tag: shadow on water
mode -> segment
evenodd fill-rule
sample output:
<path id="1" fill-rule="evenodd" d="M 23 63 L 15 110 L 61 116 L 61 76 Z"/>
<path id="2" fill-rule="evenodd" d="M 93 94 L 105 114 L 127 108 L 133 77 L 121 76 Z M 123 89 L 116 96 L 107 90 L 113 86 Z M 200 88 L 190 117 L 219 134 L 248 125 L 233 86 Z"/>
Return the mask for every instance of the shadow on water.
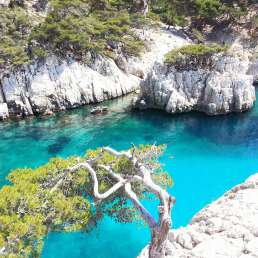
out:
<path id="1" fill-rule="evenodd" d="M 59 136 L 54 143 L 49 145 L 48 148 L 48 153 L 52 155 L 53 156 L 57 155 L 59 153 L 70 143 L 71 139 L 70 137 L 66 136 Z"/>
<path id="2" fill-rule="evenodd" d="M 232 114 L 225 116 L 209 117 L 197 114 L 185 121 L 185 131 L 196 137 L 203 137 L 207 139 L 207 140 L 216 144 L 225 145 L 248 145 L 253 143 L 258 140 L 258 132 L 257 128 L 258 122 L 258 116 L 251 116 L 251 113 L 245 113 L 241 114 Z"/>
<path id="3" fill-rule="evenodd" d="M 137 111 L 130 114 L 136 119 L 140 120 L 144 123 L 150 123 L 154 127 L 158 128 L 161 133 L 169 130 L 173 127 L 178 128 L 179 127 L 184 131 L 181 131 L 194 137 L 204 138 L 212 143 L 224 145 L 242 145 L 240 144 L 248 145 L 254 142 L 258 141 L 258 132 L 257 128 L 258 122 L 258 115 L 253 113 L 256 111 L 252 111 L 241 113 L 235 113 L 226 115 L 214 116 L 208 116 L 202 113 L 193 112 L 182 114 L 166 114 L 165 112 L 157 110 L 147 110 L 143 111 Z M 144 135 L 144 139 L 151 142 L 154 138 L 152 134 Z"/>

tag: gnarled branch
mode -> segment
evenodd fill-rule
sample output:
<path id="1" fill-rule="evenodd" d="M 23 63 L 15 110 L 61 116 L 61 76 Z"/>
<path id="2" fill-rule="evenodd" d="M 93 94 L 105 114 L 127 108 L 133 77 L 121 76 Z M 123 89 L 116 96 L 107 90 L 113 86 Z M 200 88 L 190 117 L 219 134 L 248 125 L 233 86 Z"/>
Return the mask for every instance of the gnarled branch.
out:
<path id="1" fill-rule="evenodd" d="M 126 194 L 143 219 L 148 225 L 151 231 L 152 240 L 149 249 L 150 258 L 158 257 L 162 249 L 163 244 L 167 238 L 169 230 L 172 224 L 171 213 L 172 206 L 174 202 L 174 198 L 169 195 L 167 191 L 153 181 L 151 175 L 152 171 L 148 170 L 140 157 L 140 160 L 135 153 L 130 151 L 117 151 L 109 147 L 102 148 L 102 152 L 97 158 L 79 163 L 74 166 L 66 170 L 63 177 L 59 180 L 52 190 L 53 191 L 62 185 L 64 179 L 68 173 L 73 173 L 81 169 L 87 170 L 91 176 L 93 183 L 93 194 L 96 199 L 103 200 L 109 197 L 123 187 Z M 159 210 L 159 217 L 157 222 L 146 208 L 142 204 L 139 200 L 136 194 L 132 189 L 131 183 L 136 181 L 140 182 L 144 187 L 157 196 L 160 201 Z M 102 156 L 106 152 L 117 158 L 125 157 L 132 165 L 134 173 L 133 175 L 129 175 L 121 173 L 119 174 L 114 172 L 111 166 L 96 163 Z M 116 182 L 110 189 L 103 193 L 99 193 L 99 182 L 97 177 L 97 173 L 94 167 L 104 169 Z M 153 149 L 153 154 L 156 155 L 155 148 Z"/>
<path id="2" fill-rule="evenodd" d="M 151 244 L 149 248 L 149 253 L 151 258 L 157 257 L 157 254 L 161 252 L 162 246 L 167 238 L 170 229 L 172 225 L 171 212 L 172 206 L 175 201 L 173 197 L 169 195 L 167 191 L 160 186 L 153 182 L 151 176 L 151 172 L 146 168 L 144 164 L 139 161 L 130 151 L 126 151 L 119 152 L 108 147 L 104 147 L 103 150 L 117 157 L 123 157 L 128 158 L 131 162 L 137 174 L 133 178 L 141 182 L 149 191 L 153 193 L 158 197 L 160 201 L 159 212 L 159 219 L 157 223 L 145 208 L 141 204 L 138 199 L 135 193 L 132 191 L 130 183 L 125 183 L 125 188 L 126 192 L 136 208 L 140 213 L 142 217 L 148 224 L 151 230 L 152 234 L 152 239 Z"/>

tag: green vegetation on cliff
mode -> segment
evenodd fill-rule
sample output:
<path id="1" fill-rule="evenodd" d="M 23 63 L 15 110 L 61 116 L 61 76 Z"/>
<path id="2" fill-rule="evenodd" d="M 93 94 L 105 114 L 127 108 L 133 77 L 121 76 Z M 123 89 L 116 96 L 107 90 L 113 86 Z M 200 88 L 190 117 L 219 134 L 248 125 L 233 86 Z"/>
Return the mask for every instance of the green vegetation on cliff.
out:
<path id="1" fill-rule="evenodd" d="M 142 0 L 137 1 L 133 0 L 102 0 L 98 1 L 92 0 L 53 0 L 45 1 L 49 5 L 45 11 L 43 7 L 36 11 L 34 11 L 25 4 L 31 2 L 28 0 L 13 0 L 8 8 L 1 8 L 0 13 L 0 70 L 5 70 L 18 65 L 26 63 L 36 58 L 43 58 L 50 54 L 54 54 L 64 57 L 72 57 L 83 62 L 87 62 L 89 57 L 89 53 L 104 55 L 114 58 L 119 52 L 126 56 L 139 55 L 144 48 L 144 44 L 136 34 L 134 29 L 150 23 L 153 20 L 161 20 L 170 25 L 184 25 L 191 24 L 192 31 L 195 36 L 200 42 L 205 41 L 202 32 L 206 25 L 217 26 L 223 24 L 227 26 L 234 23 L 238 23 L 241 17 L 244 17 L 256 1 L 254 0 L 239 0 L 235 1 L 227 0 Z M 258 29 L 256 17 L 251 17 L 249 22 L 246 23 L 253 34 L 253 28 Z M 143 15 L 144 2 L 149 5 L 147 16 Z"/>
<path id="2" fill-rule="evenodd" d="M 35 27 L 30 36 L 30 40 L 38 43 L 42 51 L 39 53 L 44 53 L 44 51 L 53 52 L 64 56 L 68 54 L 75 56 L 78 59 L 84 61 L 88 51 L 113 57 L 115 48 L 119 46 L 121 51 L 128 55 L 138 55 L 144 46 L 142 41 L 140 41 L 132 31 L 133 23 L 137 18 L 136 15 L 132 15 L 125 9 L 117 10 L 116 0 L 113 5 L 103 1 L 103 4 L 82 0 L 70 1 L 52 0 L 52 8 L 44 22 Z M 39 52 L 33 52 L 36 56 Z"/>
<path id="3" fill-rule="evenodd" d="M 190 44 L 179 48 L 177 48 L 172 50 L 168 53 L 166 54 L 165 58 L 165 62 L 169 65 L 179 65 L 185 61 L 189 61 L 198 60 L 198 62 L 203 61 L 201 60 L 206 60 L 214 54 L 217 53 L 224 52 L 228 49 L 227 45 L 223 46 L 216 44 L 209 45 L 203 44 Z"/>
<path id="4" fill-rule="evenodd" d="M 124 55 L 138 55 L 143 50 L 144 44 L 137 36 L 132 29 L 142 25 L 146 22 L 136 4 L 118 0 L 109 1 L 77 0 L 73 1 L 67 0 L 50 0 L 47 16 L 42 15 L 38 15 L 29 10 L 23 5 L 12 4 L 7 8 L 1 8 L 0 13 L 0 69 L 4 69 L 25 63 L 34 58 L 41 58 L 53 53 L 65 57 L 70 56 L 82 61 L 87 61 L 86 58 L 88 52 L 114 57 L 115 52 L 123 52 Z"/>
<path id="5" fill-rule="evenodd" d="M 182 25 L 186 25 L 189 21 L 200 27 L 207 24 L 215 25 L 223 22 L 227 24 L 234 22 L 238 22 L 238 20 L 241 16 L 245 15 L 249 7 L 253 4 L 258 2 L 255 0 L 192 0 L 156 0 L 158 1 L 153 1 L 152 10 L 160 15 L 162 20 L 167 23 L 173 25 L 177 24 Z"/>
<path id="6" fill-rule="evenodd" d="M 0 9 L 0 38 L 1 36 L 0 43 L 0 67 L 6 65 L 8 66 L 12 64 L 16 65 L 24 63 L 28 61 L 28 56 L 26 52 L 26 47 L 28 40 L 28 34 L 32 26 L 29 17 L 24 9 L 18 7 L 14 7 L 16 8 L 4 9 L 6 8 Z"/>

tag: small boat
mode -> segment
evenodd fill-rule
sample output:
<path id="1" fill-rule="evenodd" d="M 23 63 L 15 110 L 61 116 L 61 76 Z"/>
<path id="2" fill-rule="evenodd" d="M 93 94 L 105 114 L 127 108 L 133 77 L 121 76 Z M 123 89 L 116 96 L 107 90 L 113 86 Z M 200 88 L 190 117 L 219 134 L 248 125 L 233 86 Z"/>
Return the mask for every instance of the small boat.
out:
<path id="1" fill-rule="evenodd" d="M 104 106 L 99 106 L 94 108 L 89 112 L 92 114 L 96 115 L 97 114 L 101 114 L 109 112 L 108 111 L 108 107 Z"/>

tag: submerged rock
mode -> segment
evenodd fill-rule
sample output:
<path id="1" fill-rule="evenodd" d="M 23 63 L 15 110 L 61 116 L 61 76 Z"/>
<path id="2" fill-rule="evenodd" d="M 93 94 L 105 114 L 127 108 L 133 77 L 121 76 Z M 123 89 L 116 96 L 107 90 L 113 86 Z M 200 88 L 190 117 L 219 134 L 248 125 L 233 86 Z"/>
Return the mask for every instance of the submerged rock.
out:
<path id="1" fill-rule="evenodd" d="M 171 230 L 169 239 L 164 249 L 165 257 L 170 258 L 225 258 L 231 258 L 258 257 L 258 197 L 258 174 L 255 174 L 243 183 L 235 187 L 220 198 L 206 207 L 195 216 L 187 227 Z M 137 258 L 148 258 L 148 247 L 147 246 Z"/>
<path id="2" fill-rule="evenodd" d="M 177 67 L 162 63 L 157 63 L 142 84 L 140 97 L 136 103 L 136 107 L 141 106 L 140 103 L 144 100 L 148 107 L 163 109 L 169 113 L 178 113 L 192 111 L 200 111 L 210 115 L 226 114 L 232 112 L 240 112 L 248 110 L 252 107 L 256 99 L 255 93 L 255 89 L 253 85 L 254 77 L 252 74 L 248 74 L 250 64 L 248 56 L 244 55 L 238 55 L 234 54 L 230 55 L 217 54 L 211 57 L 210 64 L 206 66 L 197 66 L 190 64 L 186 64 L 182 67 Z"/>
<path id="3" fill-rule="evenodd" d="M 94 115 L 99 114 L 106 114 L 108 111 L 108 107 L 104 106 L 99 106 L 97 107 L 96 107 L 92 109 L 91 109 L 90 113 Z"/>

